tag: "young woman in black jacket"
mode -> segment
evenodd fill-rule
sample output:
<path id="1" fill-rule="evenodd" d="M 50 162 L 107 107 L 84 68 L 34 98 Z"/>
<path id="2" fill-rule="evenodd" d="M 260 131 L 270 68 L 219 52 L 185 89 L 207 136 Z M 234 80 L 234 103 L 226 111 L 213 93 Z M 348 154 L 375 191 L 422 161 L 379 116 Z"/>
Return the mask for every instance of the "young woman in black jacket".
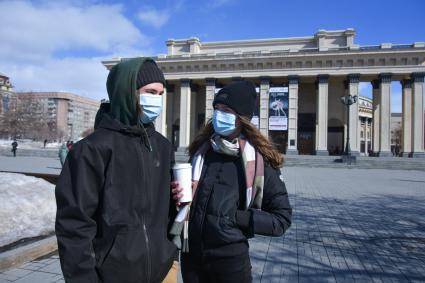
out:
<path id="1" fill-rule="evenodd" d="M 193 141 L 188 150 L 192 164 L 193 202 L 182 206 L 171 230 L 177 244 L 182 237 L 181 256 L 182 273 L 184 282 L 252 282 L 248 240 L 256 234 L 271 236 L 280 236 L 290 227 L 292 211 L 285 186 L 280 177 L 280 168 L 284 162 L 281 155 L 250 121 L 254 109 L 256 94 L 254 85 L 249 82 L 235 82 L 220 90 L 213 101 L 214 111 L 213 117 Z M 177 201 L 181 196 L 181 189 L 177 182 L 172 182 L 174 196 Z"/>

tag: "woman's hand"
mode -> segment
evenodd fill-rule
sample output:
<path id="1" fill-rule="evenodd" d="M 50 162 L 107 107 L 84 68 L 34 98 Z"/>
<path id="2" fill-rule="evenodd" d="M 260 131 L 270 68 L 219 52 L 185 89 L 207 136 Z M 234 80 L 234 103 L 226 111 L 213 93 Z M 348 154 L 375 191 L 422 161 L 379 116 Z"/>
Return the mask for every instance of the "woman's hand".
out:
<path id="1" fill-rule="evenodd" d="M 176 203 L 176 206 L 180 206 L 180 201 L 179 201 L 182 196 L 183 198 L 182 190 L 183 192 L 183 188 L 181 188 L 178 182 L 179 181 L 172 181 L 171 184 L 171 188 L 172 196 Z"/>
<path id="2" fill-rule="evenodd" d="M 170 183 L 171 187 L 172 196 L 176 203 L 176 206 L 180 206 L 181 204 L 180 200 L 183 196 L 183 189 L 178 182 L 179 181 L 173 181 Z M 195 184 L 196 183 L 192 181 L 191 185 L 193 191 L 193 188 Z"/>

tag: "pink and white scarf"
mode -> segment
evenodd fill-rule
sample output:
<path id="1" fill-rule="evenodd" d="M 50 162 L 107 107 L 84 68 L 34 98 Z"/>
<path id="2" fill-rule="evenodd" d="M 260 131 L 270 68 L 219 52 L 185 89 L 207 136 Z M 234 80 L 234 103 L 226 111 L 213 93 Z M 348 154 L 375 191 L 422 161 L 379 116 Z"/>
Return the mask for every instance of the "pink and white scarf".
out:
<path id="1" fill-rule="evenodd" d="M 210 148 L 219 153 L 236 156 L 242 153 L 243 164 L 246 178 L 246 204 L 245 209 L 254 208 L 261 209 L 264 183 L 264 161 L 262 155 L 242 136 L 238 138 L 233 142 L 228 141 L 217 135 L 213 135 L 209 143 L 205 143 L 197 151 L 192 160 L 192 178 L 193 184 L 192 191 L 193 199 L 195 198 L 198 185 L 201 175 L 202 169 L 204 162 L 205 155 Z M 189 252 L 188 237 L 189 216 L 191 203 L 189 203 L 179 208 L 179 211 L 169 233 L 174 236 L 173 241 L 182 252 Z M 181 243 L 181 234 L 183 230 L 183 246 Z"/>

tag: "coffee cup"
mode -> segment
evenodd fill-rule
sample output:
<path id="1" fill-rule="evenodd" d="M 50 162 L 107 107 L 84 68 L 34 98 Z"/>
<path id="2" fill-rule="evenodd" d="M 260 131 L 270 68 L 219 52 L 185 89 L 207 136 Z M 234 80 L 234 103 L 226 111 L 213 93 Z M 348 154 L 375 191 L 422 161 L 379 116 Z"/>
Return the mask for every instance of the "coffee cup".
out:
<path id="1" fill-rule="evenodd" d="M 183 196 L 178 200 L 182 203 L 191 202 L 192 200 L 192 167 L 190 163 L 179 163 L 174 165 L 172 169 L 173 169 L 174 180 L 178 182 L 181 188 L 183 189 L 181 193 Z"/>

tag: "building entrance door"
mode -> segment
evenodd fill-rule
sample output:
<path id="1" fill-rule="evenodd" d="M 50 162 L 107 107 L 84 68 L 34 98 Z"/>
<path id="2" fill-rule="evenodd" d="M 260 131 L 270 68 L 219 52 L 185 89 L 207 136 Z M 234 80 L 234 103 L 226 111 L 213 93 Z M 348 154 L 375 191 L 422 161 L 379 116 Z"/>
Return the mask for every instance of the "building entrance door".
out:
<path id="1" fill-rule="evenodd" d="M 315 152 L 315 127 L 316 113 L 298 113 L 298 151 L 300 155 L 313 155 Z"/>
<path id="2" fill-rule="evenodd" d="M 269 137 L 270 141 L 272 141 L 276 147 L 281 153 L 286 154 L 287 144 L 288 140 L 288 136 L 287 131 L 269 131 Z"/>

